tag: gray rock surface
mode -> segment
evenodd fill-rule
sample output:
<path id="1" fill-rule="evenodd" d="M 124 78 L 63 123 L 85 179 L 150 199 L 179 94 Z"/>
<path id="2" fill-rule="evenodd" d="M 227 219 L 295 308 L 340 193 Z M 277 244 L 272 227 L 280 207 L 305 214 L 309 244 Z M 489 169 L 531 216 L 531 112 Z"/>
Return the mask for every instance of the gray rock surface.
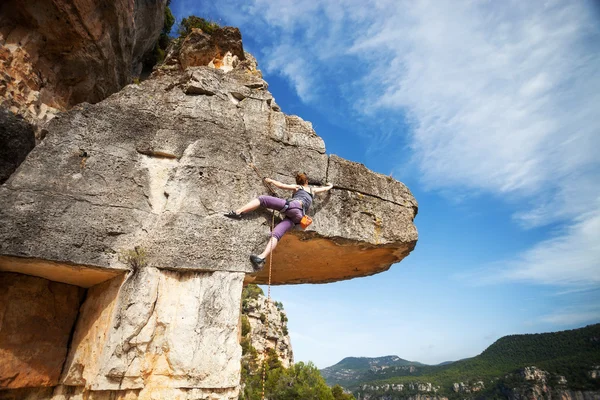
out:
<path id="1" fill-rule="evenodd" d="M 270 93 L 257 85 L 263 80 L 248 71 L 236 69 L 228 73 L 207 67 L 192 67 L 185 71 L 158 71 L 153 78 L 140 85 L 131 85 L 99 104 L 79 106 L 52 121 L 47 138 L 32 152 L 13 179 L 0 189 L 0 199 L 6 206 L 0 212 L 0 254 L 117 270 L 127 267 L 117 260 L 120 251 L 138 246 L 145 248 L 151 265 L 159 268 L 252 272 L 247 254 L 261 250 L 268 237 L 269 213 L 256 212 L 241 221 L 227 220 L 222 214 L 259 195 L 267 193 L 251 164 L 263 175 L 292 183 L 295 171 L 305 171 L 315 185 L 332 180 L 336 186 L 331 192 L 318 198 L 312 212 L 315 222 L 306 232 L 296 231 L 285 237 L 276 253 L 277 260 L 274 283 L 326 282 L 373 274 L 384 270 L 407 255 L 416 243 L 417 235 L 413 222 L 416 211 L 416 202 L 406 187 L 393 179 L 376 174 L 358 164 L 325 155 L 325 146 L 307 121 L 272 110 L 269 104 Z M 300 272 L 294 262 L 310 250 L 313 241 L 322 257 Z M 256 282 L 264 282 L 264 276 L 258 273 Z"/>
<path id="2" fill-rule="evenodd" d="M 210 34 L 204 32 L 200 29 L 193 29 L 189 35 L 179 42 L 175 42 L 176 49 L 167 52 L 166 64 L 177 64 L 183 69 L 193 66 L 207 66 L 212 62 L 223 59 L 228 52 L 240 61 L 245 60 L 245 54 L 243 49 L 242 38 L 239 29 L 230 27 L 226 27 L 222 29 L 217 29 L 214 33 Z M 217 62 L 217 66 L 221 63 Z"/>
<path id="3" fill-rule="evenodd" d="M 0 184 L 4 183 L 22 162 L 35 145 L 35 138 L 32 126 L 21 117 L 15 115 L 4 108 L 0 107 Z"/>
<path id="4" fill-rule="evenodd" d="M 248 319 L 250 327 L 250 331 L 248 335 L 248 339 L 257 352 L 259 361 L 258 366 L 262 362 L 265 349 L 271 349 L 275 350 L 279 360 L 285 369 L 293 365 L 294 361 L 291 339 L 287 330 L 287 316 L 283 308 L 279 309 L 271 299 L 270 303 L 265 295 L 260 295 L 255 299 L 247 299 L 242 305 L 242 312 Z"/>

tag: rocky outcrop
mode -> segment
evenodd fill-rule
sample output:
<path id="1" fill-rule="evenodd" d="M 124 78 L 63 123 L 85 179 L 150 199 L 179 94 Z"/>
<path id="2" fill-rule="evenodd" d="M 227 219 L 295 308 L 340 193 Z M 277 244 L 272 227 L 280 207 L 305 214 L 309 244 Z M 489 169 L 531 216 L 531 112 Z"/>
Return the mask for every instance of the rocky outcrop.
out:
<path id="1" fill-rule="evenodd" d="M 573 390 L 568 388 L 568 383 L 564 376 L 556 375 L 551 374 L 534 366 L 529 366 L 518 371 L 514 376 L 517 377 L 517 383 L 514 383 L 509 386 L 504 385 L 501 392 L 510 400 L 549 400 L 557 398 L 563 400 L 600 400 L 600 392 L 596 391 L 585 391 Z"/>
<path id="2" fill-rule="evenodd" d="M 520 376 L 526 381 L 533 381 L 546 384 L 549 376 L 548 372 L 542 370 L 534 366 L 522 368 L 519 372 Z"/>
<path id="3" fill-rule="evenodd" d="M 336 186 L 327 195 L 320 197 L 311 213 L 315 221 L 308 230 L 288 233 L 274 252 L 272 275 L 274 284 L 323 283 L 375 274 L 402 260 L 415 246 L 418 234 L 413 223 L 418 203 L 402 183 L 335 156 L 327 156 L 322 139 L 317 136 L 309 122 L 281 112 L 249 56 L 238 62 L 222 62 L 223 69 L 201 66 L 159 68 L 147 82 L 130 85 L 96 105 L 82 104 L 50 121 L 46 136 L 0 190 L 0 270 L 37 276 L 90 289 L 80 312 L 66 360 L 59 384 L 53 391 L 53 399 L 106 398 L 236 399 L 239 389 L 241 348 L 237 341 L 242 281 L 267 282 L 267 270 L 255 274 L 247 256 L 265 247 L 272 214 L 260 210 L 238 222 L 223 217 L 223 212 L 266 192 L 258 174 L 289 182 L 297 170 L 306 171 L 315 185 L 331 180 Z M 282 314 L 265 308 L 274 319 Z M 305 254 L 319 254 L 306 263 Z"/>
<path id="4" fill-rule="evenodd" d="M 315 221 L 307 231 L 296 231 L 284 237 L 274 256 L 273 284 L 324 283 L 382 272 L 407 255 L 415 246 L 417 235 L 413 222 L 417 207 L 414 198 L 402 183 L 367 170 L 364 166 L 327 155 L 322 139 L 317 136 L 309 123 L 270 109 L 270 93 L 259 86 L 263 80 L 238 69 L 227 73 L 207 67 L 194 67 L 182 72 L 163 73 L 139 85 L 131 85 L 99 104 L 78 107 L 52 121 L 47 138 L 34 150 L 15 176 L 0 191 L 0 200 L 6 205 L 0 212 L 0 219 L 5 222 L 0 228 L 0 268 L 20 273 L 22 261 L 35 259 L 54 262 L 55 269 L 40 272 L 40 276 L 60 280 L 55 274 L 77 266 L 77 274 L 97 274 L 96 284 L 127 269 L 118 259 L 119 251 L 139 246 L 146 249 L 150 264 L 161 268 L 252 273 L 247 255 L 264 247 L 270 222 L 269 214 L 257 212 L 240 222 L 223 218 L 223 212 L 264 193 L 265 189 L 253 166 L 263 175 L 289 182 L 296 170 L 305 170 L 315 184 L 339 180 L 342 184 L 317 201 L 312 213 Z M 299 259 L 311 253 L 320 254 L 298 268 Z M 266 270 L 253 277 L 256 283 L 266 283 Z M 67 283 L 78 283 L 74 273 Z"/>
<path id="5" fill-rule="evenodd" d="M 33 129 L 31 125 L 25 121 L 20 116 L 16 116 L 9 111 L 0 107 L 0 184 L 4 183 L 22 162 L 35 145 L 35 138 Z"/>
<path id="6" fill-rule="evenodd" d="M 228 72 L 240 62 L 246 60 L 246 54 L 243 49 L 242 38 L 239 29 L 231 27 L 227 27 L 217 30 L 211 34 L 203 32 L 201 29 L 193 28 L 191 32 L 187 37 L 176 39 L 167 50 L 167 55 L 164 62 L 164 67 L 173 66 L 177 69 L 184 70 L 191 66 L 208 66 L 220 69 Z"/>
<path id="7" fill-rule="evenodd" d="M 294 363 L 291 341 L 287 328 L 287 316 L 280 303 L 270 301 L 264 295 L 260 295 L 255 299 L 248 299 L 242 303 L 242 314 L 247 318 L 250 328 L 248 338 L 252 347 L 256 350 L 259 363 L 262 362 L 266 349 L 274 349 L 279 360 L 284 368 L 289 368 Z"/>
<path id="8" fill-rule="evenodd" d="M 356 394 L 356 400 L 421 400 L 448 400 L 448 397 L 442 396 L 422 394 L 405 395 L 403 396 L 396 393 L 388 394 L 382 394 L 366 392 L 360 392 Z"/>
<path id="9" fill-rule="evenodd" d="M 362 384 L 355 394 L 358 398 L 366 400 L 385 400 L 400 399 L 439 400 L 446 399 L 445 397 L 435 395 L 441 388 L 429 382 L 410 382 L 405 384 Z"/>
<path id="10" fill-rule="evenodd" d="M 485 385 L 483 381 L 477 381 L 473 383 L 455 382 L 453 385 L 452 390 L 456 393 L 476 393 L 481 391 L 485 389 Z"/>
<path id="11" fill-rule="evenodd" d="M 6 0 L 0 6 L 0 91 L 1 105 L 20 115 L 33 124 L 41 127 L 57 113 L 82 102 L 96 103 L 131 82 L 132 76 L 137 76 L 141 70 L 141 60 L 145 53 L 153 48 L 163 26 L 165 0 L 100 0 L 56 0 L 41 2 L 33 0 Z"/>

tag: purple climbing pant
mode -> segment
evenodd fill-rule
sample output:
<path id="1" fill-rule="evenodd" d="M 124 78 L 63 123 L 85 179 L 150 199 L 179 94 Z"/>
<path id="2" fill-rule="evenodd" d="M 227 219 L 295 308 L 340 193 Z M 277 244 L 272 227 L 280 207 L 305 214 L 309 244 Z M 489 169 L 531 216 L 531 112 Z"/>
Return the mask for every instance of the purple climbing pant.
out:
<path id="1" fill-rule="evenodd" d="M 278 224 L 275 227 L 271 234 L 272 237 L 276 237 L 278 241 L 280 240 L 283 235 L 302 219 L 303 214 L 302 209 L 302 204 L 298 201 L 290 201 L 290 208 L 285 213 L 286 217 Z M 259 196 L 258 198 L 261 206 L 267 208 L 278 211 L 282 209 L 286 204 L 286 200 L 270 196 Z"/>

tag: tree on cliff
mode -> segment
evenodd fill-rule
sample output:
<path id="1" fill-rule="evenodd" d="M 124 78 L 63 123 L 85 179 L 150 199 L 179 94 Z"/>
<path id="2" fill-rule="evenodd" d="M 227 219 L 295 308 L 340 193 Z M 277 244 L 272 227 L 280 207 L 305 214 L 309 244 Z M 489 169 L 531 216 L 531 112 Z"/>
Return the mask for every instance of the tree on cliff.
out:
<path id="1" fill-rule="evenodd" d="M 336 385 L 331 389 L 334 400 L 353 400 L 355 399 L 353 395 L 351 394 L 344 393 L 343 389 L 340 385 Z"/>
<path id="2" fill-rule="evenodd" d="M 297 399 L 354 400 L 354 396 L 343 393 L 343 389 L 339 387 L 332 389 L 328 387 L 324 379 L 314 364 L 300 362 L 288 368 L 284 368 L 275 349 L 269 347 L 266 356 L 265 398 L 282 400 Z M 250 335 L 252 327 L 248 321 L 247 313 L 254 308 L 251 301 L 265 295 L 261 288 L 253 284 L 249 284 L 242 290 L 242 337 L 241 341 L 242 351 L 241 376 L 242 390 L 240 394 L 240 400 L 260 400 L 262 396 L 262 376 L 263 366 L 257 350 L 253 347 Z M 276 302 L 276 307 L 280 312 L 283 308 L 283 303 Z"/>
<path id="3" fill-rule="evenodd" d="M 354 397 L 334 397 L 332 390 L 328 387 L 316 366 L 310 362 L 306 364 L 300 362 L 287 369 L 283 368 L 277 358 L 277 354 L 273 351 L 269 351 L 266 364 L 265 398 L 283 400 L 305 399 L 326 400 L 347 400 L 354 399 Z M 247 367 L 243 368 L 242 377 L 244 387 L 239 400 L 260 400 L 262 393 L 262 365 L 258 364 L 259 369 L 252 371 Z"/>
<path id="4" fill-rule="evenodd" d="M 207 34 L 211 34 L 221 26 L 217 23 L 194 15 L 192 15 L 185 18 L 183 18 L 179 24 L 178 31 L 179 36 L 183 37 L 187 36 L 191 32 L 193 28 L 198 28 Z"/>

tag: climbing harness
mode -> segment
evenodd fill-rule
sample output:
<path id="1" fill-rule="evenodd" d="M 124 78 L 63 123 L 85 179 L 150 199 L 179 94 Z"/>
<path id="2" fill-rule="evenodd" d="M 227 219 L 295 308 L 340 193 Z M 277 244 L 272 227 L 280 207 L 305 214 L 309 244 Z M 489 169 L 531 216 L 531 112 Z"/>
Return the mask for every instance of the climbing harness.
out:
<path id="1" fill-rule="evenodd" d="M 265 388 L 266 372 L 267 350 L 267 339 L 269 323 L 268 315 L 269 315 L 268 309 L 267 310 L 265 321 L 264 341 L 262 367 L 263 365 L 262 374 L 262 400 L 266 399 L 265 398 Z M 269 251 L 269 266 L 268 285 L 268 289 L 267 308 L 271 303 L 271 287 L 272 265 L 273 251 Z M 275 211 L 272 212 L 271 232 L 274 230 L 275 214 Z M 269 238 L 269 246 L 271 246 L 271 241 Z"/>
<path id="2" fill-rule="evenodd" d="M 301 204 L 303 203 L 299 200 L 291 199 L 285 199 L 286 202 L 283 208 L 278 211 L 278 212 L 282 214 L 286 212 L 287 210 L 292 209 L 302 209 L 304 215 L 305 212 L 304 207 L 303 205 L 302 208 L 296 207 L 291 207 L 290 204 L 293 201 L 297 201 L 301 203 Z"/>

